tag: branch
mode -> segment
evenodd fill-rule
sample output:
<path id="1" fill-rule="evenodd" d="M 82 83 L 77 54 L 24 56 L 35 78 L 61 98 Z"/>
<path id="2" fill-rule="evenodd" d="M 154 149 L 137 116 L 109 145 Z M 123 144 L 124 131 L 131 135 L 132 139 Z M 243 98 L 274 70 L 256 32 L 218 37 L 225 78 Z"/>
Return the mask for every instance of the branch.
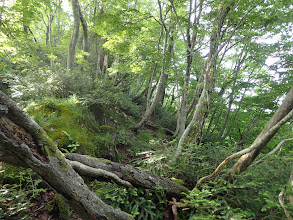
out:
<path id="1" fill-rule="evenodd" d="M 217 167 L 213 173 L 207 176 L 203 177 L 199 180 L 198 181 L 195 188 L 196 188 L 203 183 L 213 179 L 219 175 L 219 174 L 226 164 L 232 160 L 233 160 L 242 156 L 243 155 L 248 153 L 251 152 L 259 147 L 264 142 L 269 140 L 274 133 L 278 131 L 279 128 L 293 117 L 293 110 L 291 110 L 287 115 L 270 129 L 260 138 L 257 140 L 249 147 L 233 154 L 233 155 L 228 156 L 225 160 L 221 162 L 219 166 Z"/>
<path id="2" fill-rule="evenodd" d="M 68 162 L 73 168 L 76 171 L 81 175 L 93 177 L 104 177 L 112 180 L 116 183 L 118 184 L 129 188 L 132 187 L 131 183 L 128 182 L 121 179 L 115 174 L 111 172 L 106 171 L 106 170 L 94 168 L 83 164 L 77 161 L 73 161 L 67 160 Z"/>
<path id="3" fill-rule="evenodd" d="M 288 220 L 292 220 L 292 218 L 289 213 L 284 204 L 284 196 L 285 188 L 282 188 L 281 193 L 280 191 L 278 198 L 279 196 L 279 202 Z"/>
<path id="4" fill-rule="evenodd" d="M 179 18 L 175 7 L 172 0 L 170 0 L 170 2 L 175 14 L 177 23 L 178 25 L 183 38 L 183 40 L 187 49 L 191 54 L 192 56 L 201 67 L 203 69 L 204 69 L 204 65 L 198 58 L 194 53 L 194 51 L 189 47 L 191 46 L 189 46 L 187 41 L 182 27 L 179 21 Z"/>
<path id="5" fill-rule="evenodd" d="M 261 159 L 256 162 L 255 161 L 255 165 L 256 165 L 264 161 L 268 156 L 273 154 L 276 153 L 277 150 L 282 147 L 285 143 L 285 142 L 293 140 L 293 138 L 288 138 L 290 139 L 285 139 L 280 142 L 276 147 L 265 156 Z"/>
<path id="6" fill-rule="evenodd" d="M 117 175 L 120 179 L 128 182 L 135 186 L 139 186 L 144 188 L 153 189 L 160 187 L 166 189 L 166 194 L 170 196 L 176 197 L 180 197 L 181 192 L 188 192 L 188 189 L 181 185 L 173 181 L 147 172 L 142 170 L 137 169 L 131 166 L 118 163 L 114 162 L 101 158 L 96 158 L 82 155 L 74 153 L 70 154 L 65 154 L 66 158 L 72 161 L 77 161 L 85 165 L 96 169 L 100 169 Z"/>

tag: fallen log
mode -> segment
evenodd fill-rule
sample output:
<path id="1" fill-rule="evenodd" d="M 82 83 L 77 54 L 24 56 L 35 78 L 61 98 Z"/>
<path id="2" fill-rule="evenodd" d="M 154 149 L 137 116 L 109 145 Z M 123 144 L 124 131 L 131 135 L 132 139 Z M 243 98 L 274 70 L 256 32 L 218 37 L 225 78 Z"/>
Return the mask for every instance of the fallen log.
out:
<path id="1" fill-rule="evenodd" d="M 181 192 L 188 192 L 188 189 L 181 185 L 173 181 L 147 172 L 142 170 L 137 169 L 129 165 L 126 165 L 110 161 L 105 159 L 86 156 L 74 153 L 70 154 L 65 154 L 66 158 L 72 161 L 77 161 L 83 164 L 93 168 L 100 169 L 116 174 L 119 178 L 128 182 L 135 186 L 137 186 L 150 189 L 154 189 L 158 187 L 162 187 L 162 188 L 166 189 L 167 196 L 174 197 L 180 197 Z"/>
<path id="2" fill-rule="evenodd" d="M 106 204 L 93 192 L 88 188 L 79 174 L 75 171 L 43 129 L 28 115 L 17 106 L 7 95 L 0 91 L 0 161 L 15 165 L 18 165 L 30 168 L 40 175 L 53 189 L 61 195 L 64 199 L 82 219 L 88 219 L 125 220 L 134 219 L 131 215 L 116 209 Z"/>

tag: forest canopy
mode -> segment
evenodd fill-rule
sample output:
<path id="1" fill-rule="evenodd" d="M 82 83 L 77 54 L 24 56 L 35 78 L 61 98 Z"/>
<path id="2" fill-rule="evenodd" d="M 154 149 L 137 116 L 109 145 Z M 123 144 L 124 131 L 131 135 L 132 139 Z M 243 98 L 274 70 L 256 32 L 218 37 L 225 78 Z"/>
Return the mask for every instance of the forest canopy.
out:
<path id="1" fill-rule="evenodd" d="M 66 219 L 128 219 L 293 219 L 293 138 L 292 133 L 293 101 L 293 24 L 293 8 L 290 0 L 226 0 L 222 1 L 206 0 L 53 0 L 2 0 L 0 6 L 0 218 Z"/>

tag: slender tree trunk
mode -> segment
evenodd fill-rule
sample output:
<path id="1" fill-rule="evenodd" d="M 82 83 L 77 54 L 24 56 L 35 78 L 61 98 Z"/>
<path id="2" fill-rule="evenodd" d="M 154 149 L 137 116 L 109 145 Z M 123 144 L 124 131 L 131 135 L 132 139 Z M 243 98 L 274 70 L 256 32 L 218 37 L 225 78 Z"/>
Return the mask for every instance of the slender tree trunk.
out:
<path id="1" fill-rule="evenodd" d="M 218 111 L 217 110 L 219 109 L 215 108 L 211 117 L 206 133 L 209 134 L 211 133 L 211 128 L 213 124 L 215 117 L 216 116 Z M 221 89 L 217 96 L 218 97 L 217 100 L 221 99 L 226 89 L 226 86 L 228 85 L 223 85 L 221 88 Z"/>
<path id="2" fill-rule="evenodd" d="M 158 84 L 156 93 L 153 101 L 149 108 L 147 108 L 141 120 L 134 128 L 136 130 L 140 129 L 148 119 L 150 117 L 154 110 L 157 103 L 158 103 L 161 92 L 161 91 L 163 87 L 165 76 L 164 77 L 165 71 L 165 66 L 166 54 L 166 50 L 168 38 L 168 32 L 165 33 L 164 48 L 163 56 L 162 67 L 161 72 Z"/>
<path id="3" fill-rule="evenodd" d="M 243 99 L 244 99 L 247 89 L 246 87 L 243 93 L 240 101 L 239 104 L 238 108 L 232 120 L 232 121 L 236 121 L 237 118 L 240 112 Z M 232 128 L 231 126 L 226 132 L 222 138 L 222 140 L 226 139 L 230 133 L 230 132 Z"/>
<path id="4" fill-rule="evenodd" d="M 72 0 L 73 18 L 74 16 L 73 32 L 71 38 L 71 39 L 68 50 L 67 67 L 68 70 L 73 70 L 74 66 L 75 50 L 76 45 L 78 40 L 78 36 L 80 23 L 79 4 L 78 0 Z"/>
<path id="5" fill-rule="evenodd" d="M 101 78 L 102 76 L 102 69 L 101 65 L 102 61 L 102 52 L 100 48 L 101 48 L 100 45 L 100 41 L 102 40 L 97 38 L 96 41 L 96 52 L 97 56 L 96 61 L 97 59 L 96 63 L 97 61 L 96 70 L 96 78 Z"/>
<path id="6" fill-rule="evenodd" d="M 206 77 L 207 88 L 206 97 L 207 100 L 204 105 L 199 105 L 203 108 L 195 111 L 200 111 L 199 116 L 196 120 L 196 122 L 193 127 L 190 137 L 188 141 L 190 143 L 197 143 L 197 144 L 201 141 L 203 130 L 204 132 L 205 123 L 207 118 L 212 96 L 213 89 L 214 89 L 216 69 L 217 58 L 221 48 L 219 48 L 221 36 L 222 28 L 224 24 L 226 17 L 231 9 L 232 5 L 222 5 L 215 19 L 214 25 L 214 29 L 211 36 L 210 41 L 211 41 L 209 55 L 205 67 L 206 68 L 203 73 Z"/>
<path id="7" fill-rule="evenodd" d="M 183 145 L 188 136 L 189 133 L 192 128 L 192 127 L 196 121 L 199 116 L 200 112 L 200 110 L 206 101 L 207 95 L 207 91 L 206 84 L 207 86 L 206 80 L 204 80 L 205 84 L 205 85 L 201 94 L 200 100 L 199 98 L 196 108 L 196 112 L 195 110 L 193 117 L 191 121 L 186 128 L 183 133 L 180 139 L 174 156 L 171 160 L 170 162 L 175 162 L 179 156 L 181 154 Z"/>
<path id="8" fill-rule="evenodd" d="M 141 89 L 142 83 L 143 85 L 144 80 L 142 80 L 142 75 L 140 71 L 139 74 L 136 80 L 136 84 L 135 89 L 131 94 L 130 96 L 133 97 L 135 97 L 140 89 Z"/>
<path id="9" fill-rule="evenodd" d="M 236 84 L 238 76 L 239 73 L 242 65 L 246 57 L 246 53 L 243 57 L 243 49 L 236 64 L 234 70 L 234 82 L 233 80 L 232 90 L 230 94 L 228 105 L 228 109 L 222 126 L 216 138 L 219 139 L 221 138 L 226 128 L 230 115 L 231 109 L 235 96 Z"/>
<path id="10" fill-rule="evenodd" d="M 5 4 L 5 0 L 2 0 L 2 4 L 0 16 L 0 28 L 2 25 L 2 21 L 3 9 Z"/>
<path id="11" fill-rule="evenodd" d="M 186 61 L 187 63 L 186 68 L 186 72 L 184 76 L 184 83 L 182 92 L 182 96 L 179 107 L 177 117 L 177 125 L 176 130 L 174 134 L 175 137 L 177 134 L 180 139 L 185 129 L 187 114 L 187 109 L 189 86 L 191 70 L 192 60 L 192 56 L 190 52 L 191 51 L 187 49 L 186 54 Z M 187 36 L 187 41 L 188 47 L 193 49 L 193 47 L 191 44 L 191 42 L 190 27 L 188 25 L 186 34 Z M 190 26 L 191 9 L 192 11 L 191 2 L 193 1 L 190 1 L 189 16 L 188 21 L 189 19 L 189 24 Z"/>
<path id="12" fill-rule="evenodd" d="M 83 30 L 83 35 L 84 39 L 83 50 L 85 52 L 89 52 L 89 42 L 88 27 L 87 23 L 82 13 L 80 5 L 78 3 L 79 11 L 80 19 Z"/>
<path id="13" fill-rule="evenodd" d="M 57 44 L 56 42 L 57 46 L 61 44 L 61 32 L 60 34 L 61 22 L 60 13 L 61 5 L 63 0 L 58 0 L 58 5 L 56 9 L 57 19 Z"/>
<path id="14" fill-rule="evenodd" d="M 182 150 L 182 147 L 190 132 L 192 132 L 188 141 L 190 143 L 198 143 L 200 142 L 206 119 L 208 115 L 208 111 L 211 100 L 212 92 L 214 88 L 214 84 L 215 80 L 214 77 L 216 69 L 216 64 L 217 58 L 221 48 L 219 50 L 221 30 L 224 24 L 225 19 L 231 8 L 231 5 L 222 5 L 217 14 L 214 21 L 214 28 L 211 35 L 210 40 L 210 49 L 209 53 L 208 58 L 202 71 L 201 79 L 203 77 L 204 86 L 203 88 L 191 121 L 186 128 L 181 137 L 178 144 L 175 155 L 171 160 L 171 162 L 176 161 Z M 200 84 L 199 83 L 197 89 L 203 85 Z"/>
<path id="15" fill-rule="evenodd" d="M 57 46 L 61 44 L 61 32 L 60 34 L 61 20 L 59 16 L 57 19 Z"/>
<path id="16" fill-rule="evenodd" d="M 166 68 L 169 68 L 171 66 L 172 58 L 173 53 L 175 49 L 174 40 L 172 36 L 170 36 L 170 40 L 166 56 Z M 164 102 L 166 93 L 166 88 L 168 79 L 168 75 L 165 70 L 164 77 L 163 82 L 164 82 L 163 86 L 161 90 L 161 94 L 159 96 L 159 101 L 163 106 Z M 170 33 L 171 31 L 174 27 L 172 28 L 170 27 L 168 31 Z M 172 13 L 171 16 L 172 18 Z"/>
<path id="17" fill-rule="evenodd" d="M 253 130 L 257 125 L 260 120 L 261 120 L 264 113 L 264 110 L 260 110 L 257 115 L 253 116 L 250 122 L 247 123 L 247 127 L 246 127 L 245 131 L 241 132 L 239 139 L 237 143 L 238 146 L 244 145 L 244 143 L 247 138 L 251 133 Z M 240 132 L 240 128 L 238 128 L 239 130 L 239 134 Z"/>
<path id="18" fill-rule="evenodd" d="M 185 129 L 186 122 L 187 116 L 187 111 L 188 95 L 190 76 L 191 66 L 192 62 L 192 58 L 190 53 L 187 49 L 187 63 L 186 72 L 184 78 L 184 83 L 183 88 L 182 95 L 178 112 L 177 121 L 177 127 L 174 135 L 176 136 L 177 135 L 180 139 Z"/>
<path id="19" fill-rule="evenodd" d="M 285 117 L 293 108 L 293 86 L 285 98 L 282 104 L 267 124 L 263 130 L 259 135 L 254 142 L 256 142 L 260 139 L 261 139 L 264 134 L 271 128 Z M 278 130 L 276 130 L 275 133 L 272 133 L 270 139 L 264 142 L 254 150 L 244 155 L 236 162 L 232 168 L 232 174 L 240 173 L 246 170 L 247 168 L 254 160 L 260 153 L 269 141 L 275 134 Z"/>
<path id="20" fill-rule="evenodd" d="M 289 187 L 291 187 L 291 192 L 288 196 L 289 201 L 293 206 L 293 166 L 292 168 L 289 182 Z"/>
<path id="21" fill-rule="evenodd" d="M 151 115 L 153 112 L 157 103 L 158 103 L 159 99 L 161 95 L 162 91 L 165 81 L 165 71 L 166 67 L 167 49 L 168 45 L 169 31 L 170 31 L 165 25 L 162 15 L 161 2 L 158 0 L 158 2 L 160 10 L 160 16 L 163 27 L 164 25 L 165 34 L 163 50 L 162 66 L 159 81 L 157 86 L 157 90 L 154 98 L 152 104 L 148 107 L 146 109 L 144 114 L 142 118 L 138 124 L 134 126 L 134 130 L 137 130 L 141 128 Z"/>
<path id="22" fill-rule="evenodd" d="M 189 2 L 188 23 L 186 34 L 186 43 L 187 49 L 186 53 L 187 63 L 186 68 L 186 72 L 184 76 L 184 83 L 182 93 L 182 97 L 179 106 L 177 117 L 177 125 L 176 130 L 174 134 L 174 138 L 177 134 L 180 139 L 186 127 L 187 119 L 187 117 L 190 112 L 188 106 L 187 108 L 188 100 L 189 85 L 191 70 L 191 66 L 193 61 L 192 52 L 193 51 L 196 44 L 197 34 L 198 34 L 195 30 L 191 36 L 191 26 L 193 30 L 194 29 L 198 26 L 202 11 L 203 0 L 200 1 L 198 6 L 196 0 L 194 1 L 190 0 Z M 194 10 L 193 18 L 193 22 L 191 22 L 192 14 Z M 198 8 L 198 12 L 197 14 L 197 10 Z M 191 4 L 194 3 L 194 5 Z"/>

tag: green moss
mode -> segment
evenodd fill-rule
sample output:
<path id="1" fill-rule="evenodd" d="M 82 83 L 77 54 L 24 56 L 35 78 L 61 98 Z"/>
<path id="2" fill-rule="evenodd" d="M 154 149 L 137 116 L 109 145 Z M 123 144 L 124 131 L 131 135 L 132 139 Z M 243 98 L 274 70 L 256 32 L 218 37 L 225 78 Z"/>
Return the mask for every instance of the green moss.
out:
<path id="1" fill-rule="evenodd" d="M 94 118 L 84 105 L 80 105 L 77 101 L 76 103 L 76 96 L 75 99 L 50 99 L 38 104 L 31 104 L 25 109 L 33 118 L 45 131 L 59 149 L 64 149 L 74 141 L 79 143 L 79 146 L 77 150 L 80 153 L 92 154 L 98 156 L 99 154 L 99 148 L 95 146 L 97 146 L 98 138 L 96 134 L 98 126 Z M 48 155 L 54 155 L 56 149 L 45 149 Z M 65 136 L 64 131 L 70 135 L 74 139 L 70 139 L 67 134 Z"/>
<path id="2" fill-rule="evenodd" d="M 178 179 L 173 177 L 171 179 L 175 182 L 181 185 L 184 185 L 184 181 L 182 179 Z"/>
<path id="3" fill-rule="evenodd" d="M 115 128 L 107 125 L 103 125 L 101 126 L 100 127 L 101 131 L 111 133 L 115 130 Z"/>
<path id="4" fill-rule="evenodd" d="M 181 193 L 188 194 L 190 193 L 190 189 L 189 191 L 186 187 L 182 187 L 181 189 Z"/>
<path id="5" fill-rule="evenodd" d="M 48 206 L 48 209 L 49 213 L 53 214 L 56 218 L 63 220 L 65 220 L 69 219 L 70 211 L 69 212 L 69 207 L 63 199 L 57 194 L 56 193 L 53 199 Z"/>

